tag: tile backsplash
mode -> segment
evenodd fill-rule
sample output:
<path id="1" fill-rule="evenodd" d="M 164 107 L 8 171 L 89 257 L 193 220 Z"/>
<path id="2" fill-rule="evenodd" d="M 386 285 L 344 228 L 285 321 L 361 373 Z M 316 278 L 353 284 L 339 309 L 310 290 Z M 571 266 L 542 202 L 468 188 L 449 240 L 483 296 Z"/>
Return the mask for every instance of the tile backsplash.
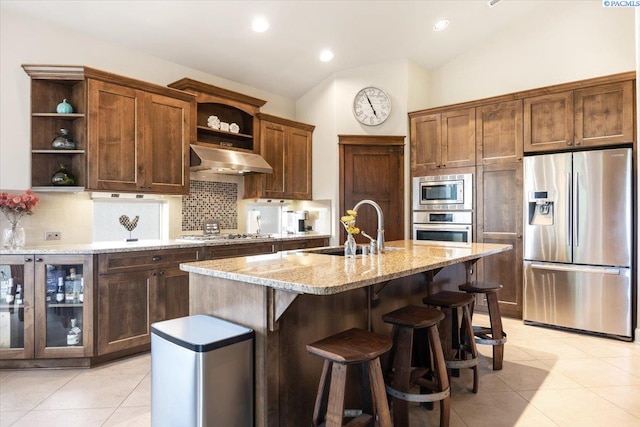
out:
<path id="1" fill-rule="evenodd" d="M 219 182 L 191 180 L 189 195 L 182 197 L 182 231 L 197 231 L 202 229 L 202 223 L 204 219 L 219 219 L 221 229 L 238 229 L 238 184 L 227 182 Z"/>

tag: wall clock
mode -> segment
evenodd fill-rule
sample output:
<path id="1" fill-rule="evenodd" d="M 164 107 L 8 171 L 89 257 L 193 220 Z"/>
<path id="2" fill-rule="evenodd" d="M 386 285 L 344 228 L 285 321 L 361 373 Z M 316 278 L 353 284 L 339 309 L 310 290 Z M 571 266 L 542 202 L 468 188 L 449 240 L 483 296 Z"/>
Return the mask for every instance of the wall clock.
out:
<path id="1" fill-rule="evenodd" d="M 374 126 L 382 124 L 389 116 L 391 112 L 391 100 L 387 93 L 381 89 L 374 87 L 365 87 L 358 92 L 354 98 L 353 105 L 353 113 L 356 119 L 361 123 L 368 126 Z"/>

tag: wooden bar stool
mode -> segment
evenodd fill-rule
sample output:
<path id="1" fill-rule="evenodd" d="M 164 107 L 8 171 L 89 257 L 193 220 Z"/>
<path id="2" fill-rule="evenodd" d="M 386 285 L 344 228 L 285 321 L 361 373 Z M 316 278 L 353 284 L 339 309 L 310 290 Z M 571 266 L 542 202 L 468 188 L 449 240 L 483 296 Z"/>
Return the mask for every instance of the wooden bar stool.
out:
<path id="1" fill-rule="evenodd" d="M 429 307 L 410 305 L 386 314 L 382 318 L 384 322 L 393 324 L 393 346 L 389 359 L 389 365 L 386 370 L 387 384 L 386 388 L 387 392 L 392 398 L 393 418 L 395 427 L 403 427 L 409 425 L 408 408 L 408 402 L 431 402 L 440 401 L 440 426 L 445 427 L 449 425 L 450 410 L 450 392 L 449 381 L 437 325 L 445 317 L 442 312 Z M 429 347 L 433 366 L 416 366 L 422 362 L 413 357 L 414 346 L 419 343 L 414 338 L 414 331 L 426 329 L 428 340 L 423 344 Z M 420 387 L 420 393 L 409 392 L 411 388 L 416 385 Z M 429 373 L 433 380 L 425 378 Z"/>
<path id="2" fill-rule="evenodd" d="M 479 384 L 478 365 L 478 355 L 471 323 L 471 307 L 474 300 L 473 296 L 465 293 L 449 291 L 442 291 L 424 298 L 422 303 L 439 308 L 443 311 L 445 317 L 440 326 L 440 335 L 443 347 L 446 367 L 450 370 L 468 368 L 473 370 L 473 393 L 477 393 Z M 462 309 L 462 321 L 458 322 L 458 309 Z"/>
<path id="3" fill-rule="evenodd" d="M 375 420 L 380 427 L 392 427 L 390 414 L 380 362 L 380 356 L 390 350 L 392 346 L 391 339 L 383 335 L 354 328 L 326 338 L 306 346 L 308 352 L 325 359 L 315 403 L 313 418 L 313 427 L 319 426 L 324 422 L 326 427 L 343 427 L 344 406 L 347 366 L 353 364 L 359 364 L 363 376 L 362 381 L 363 385 L 370 385 L 370 390 L 362 390 L 363 414 L 358 416 L 345 425 L 350 427 L 365 426 Z"/>
<path id="4" fill-rule="evenodd" d="M 473 327 L 476 344 L 493 345 L 493 370 L 501 370 L 503 366 L 504 346 L 507 340 L 507 335 L 503 329 L 500 310 L 497 295 L 497 291 L 501 289 L 503 285 L 487 282 L 482 282 L 474 281 L 459 286 L 459 290 L 472 294 L 484 294 L 487 301 L 488 311 L 490 322 L 490 327 Z M 473 305 L 472 307 L 472 317 L 473 315 Z"/>

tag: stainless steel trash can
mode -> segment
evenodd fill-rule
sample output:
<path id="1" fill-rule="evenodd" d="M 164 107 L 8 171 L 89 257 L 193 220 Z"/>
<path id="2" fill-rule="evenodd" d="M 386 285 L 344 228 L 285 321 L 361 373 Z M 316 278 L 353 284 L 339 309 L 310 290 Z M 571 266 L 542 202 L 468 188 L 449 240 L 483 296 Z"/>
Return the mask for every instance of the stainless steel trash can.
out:
<path id="1" fill-rule="evenodd" d="M 239 426 L 253 426 L 254 398 L 253 357 L 253 330 L 215 317 L 204 315 L 194 315 L 155 323 L 151 325 L 151 421 L 153 427 L 172 426 L 224 427 Z"/>

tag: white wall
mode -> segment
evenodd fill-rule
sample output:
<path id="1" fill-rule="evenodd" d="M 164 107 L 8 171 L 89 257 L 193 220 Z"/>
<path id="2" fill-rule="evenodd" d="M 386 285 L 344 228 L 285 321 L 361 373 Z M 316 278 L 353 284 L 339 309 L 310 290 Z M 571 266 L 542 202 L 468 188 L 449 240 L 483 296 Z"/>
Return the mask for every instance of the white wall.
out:
<path id="1" fill-rule="evenodd" d="M 429 97 L 429 107 L 445 105 L 556 84 L 628 71 L 635 70 L 634 47 L 634 8 L 605 8 L 600 1 L 590 2 L 556 1 L 545 6 L 546 15 L 539 18 L 518 22 L 490 40 L 482 41 L 474 48 L 431 73 Z"/>
<path id="2" fill-rule="evenodd" d="M 295 104 L 292 100 L 246 86 L 119 46 L 74 33 L 62 27 L 57 27 L 23 17 L 3 9 L 0 15 L 0 92 L 2 96 L 0 100 L 0 189 L 23 189 L 30 187 L 30 177 L 29 86 L 30 80 L 20 64 L 70 64 L 85 65 L 106 71 L 158 84 L 166 85 L 185 76 L 269 101 L 261 111 L 293 119 L 295 112 Z"/>
<path id="3" fill-rule="evenodd" d="M 313 137 L 313 194 L 315 199 L 326 199 L 331 200 L 333 223 L 333 235 L 332 244 L 337 244 L 336 238 L 338 233 L 336 227 L 339 216 L 338 135 L 397 135 L 408 136 L 407 108 L 409 96 L 409 70 L 411 66 L 407 60 L 402 60 L 361 67 L 337 73 L 317 86 L 298 100 L 296 104 L 297 120 L 317 125 Z M 377 86 L 389 94 L 392 104 L 392 113 L 382 125 L 370 127 L 360 124 L 354 117 L 352 110 L 353 99 L 358 91 L 367 86 Z M 409 151 L 405 150 L 405 189 L 407 192 Z M 420 73 L 414 73 L 414 77 Z"/>

